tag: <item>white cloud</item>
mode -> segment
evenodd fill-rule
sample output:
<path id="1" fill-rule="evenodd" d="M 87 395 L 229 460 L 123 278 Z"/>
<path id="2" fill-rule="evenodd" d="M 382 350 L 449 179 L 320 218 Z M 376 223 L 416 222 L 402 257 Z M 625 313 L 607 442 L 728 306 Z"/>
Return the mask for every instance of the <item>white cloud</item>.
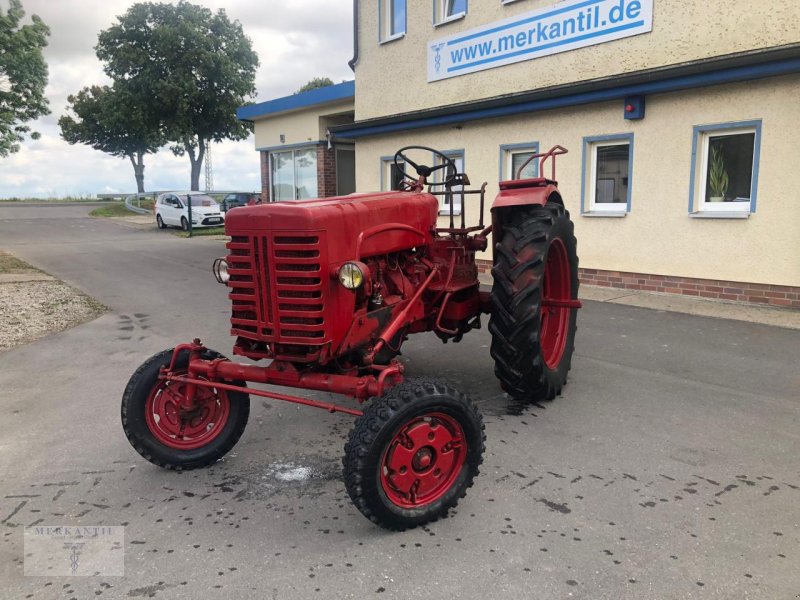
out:
<path id="1" fill-rule="evenodd" d="M 45 50 L 50 75 L 46 91 L 52 113 L 31 125 L 42 134 L 41 140 L 24 142 L 20 152 L 0 161 L 0 197 L 24 196 L 45 197 L 133 191 L 136 185 L 129 160 L 111 157 L 86 146 L 70 146 L 60 138 L 57 120 L 64 111 L 67 96 L 88 85 L 108 83 L 94 52 L 98 33 L 109 26 L 133 4 L 133 0 L 22 0 L 27 14 L 38 14 L 51 29 L 49 45 Z M 241 0 L 193 0 L 214 10 L 224 8 L 230 18 L 239 20 L 259 56 L 261 64 L 256 77 L 257 103 L 290 94 L 314 77 L 329 77 L 337 82 L 353 78 L 347 62 L 352 56 L 352 0 L 293 0 L 289 2 Z M 260 190 L 259 159 L 251 140 L 216 144 L 211 148 L 215 189 Z M 176 157 L 166 149 L 146 158 L 145 185 L 147 189 L 185 189 L 189 182 L 189 162 L 187 157 Z"/>

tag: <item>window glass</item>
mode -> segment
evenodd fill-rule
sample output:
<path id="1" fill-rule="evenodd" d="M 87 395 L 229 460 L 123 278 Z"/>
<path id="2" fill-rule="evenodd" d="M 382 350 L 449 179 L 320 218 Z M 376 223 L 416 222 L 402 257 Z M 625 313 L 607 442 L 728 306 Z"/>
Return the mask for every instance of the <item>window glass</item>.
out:
<path id="1" fill-rule="evenodd" d="M 294 200 L 294 174 L 293 151 L 271 153 L 271 159 L 272 165 L 271 178 L 273 197 L 273 201 Z"/>
<path id="2" fill-rule="evenodd" d="M 520 168 L 524 163 L 534 155 L 534 151 L 520 151 L 516 152 L 510 152 L 511 159 L 510 162 L 511 170 L 509 174 L 509 179 L 515 179 Z M 524 168 L 519 178 L 521 179 L 534 178 L 536 177 L 536 161 L 531 160 Z"/>
<path id="3" fill-rule="evenodd" d="M 630 145 L 627 143 L 610 145 L 599 145 L 595 147 L 595 185 L 594 204 L 620 204 L 627 205 Z"/>
<path id="4" fill-rule="evenodd" d="M 207 195 L 201 194 L 195 194 L 197 195 L 184 196 L 180 196 L 182 204 L 186 205 L 189 203 L 188 199 L 190 196 L 192 206 L 211 206 L 216 205 L 216 201 L 211 197 Z"/>
<path id="5" fill-rule="evenodd" d="M 414 176 L 414 170 L 407 167 L 405 161 L 398 161 L 399 169 L 394 163 L 393 159 L 386 158 L 382 158 L 381 166 L 382 170 L 381 175 L 381 185 L 383 191 L 395 191 L 402 190 L 402 184 L 404 180 L 407 180 L 402 173 L 401 169 L 410 169 L 409 175 Z"/>
<path id="6" fill-rule="evenodd" d="M 450 188 L 452 192 L 453 214 L 460 214 L 461 210 L 461 192 L 465 187 L 460 185 Z M 445 152 L 445 155 L 449 157 L 454 163 L 456 168 L 456 173 L 464 173 L 464 155 L 460 152 Z M 451 196 L 440 196 L 441 207 L 440 208 L 440 214 L 446 215 L 450 215 L 450 206 Z M 448 168 L 446 167 L 434 173 L 435 181 L 440 181 L 445 177 L 448 172 Z M 437 157 L 435 161 L 435 166 L 442 164 L 443 161 Z M 434 190 L 443 191 L 447 189 L 445 186 L 439 186 Z"/>
<path id="7" fill-rule="evenodd" d="M 291 151 L 277 152 L 271 154 L 271 168 L 272 200 L 277 201 L 310 199 L 318 197 L 316 147 Z"/>
<path id="8" fill-rule="evenodd" d="M 402 184 L 405 178 L 400 169 L 393 163 L 389 163 L 390 177 L 390 190 L 402 190 Z M 401 168 L 405 168 L 405 163 L 401 161 L 397 162 Z"/>
<path id="9" fill-rule="evenodd" d="M 751 194 L 755 137 L 755 132 L 747 132 L 728 135 L 720 134 L 710 134 L 706 143 L 707 148 L 705 158 L 705 187 L 704 202 L 749 202 Z"/>
<path id="10" fill-rule="evenodd" d="M 434 0 L 435 11 L 435 23 L 437 24 L 445 22 L 452 19 L 455 19 L 463 15 L 467 12 L 467 0 Z"/>
<path id="11" fill-rule="evenodd" d="M 317 197 L 317 174 L 316 151 L 315 147 L 310 149 L 300 150 L 295 152 L 295 175 L 296 199 L 308 199 Z"/>
<path id="12" fill-rule="evenodd" d="M 466 0 L 446 0 L 446 7 L 445 18 L 455 16 L 460 14 L 466 12 Z"/>
<path id="13" fill-rule="evenodd" d="M 383 41 L 405 33 L 406 23 L 406 4 L 407 0 L 379 0 L 380 20 L 380 40 Z"/>
<path id="14" fill-rule="evenodd" d="M 397 35 L 405 32 L 406 14 L 406 0 L 391 0 L 390 2 L 392 10 L 391 11 L 390 35 Z"/>

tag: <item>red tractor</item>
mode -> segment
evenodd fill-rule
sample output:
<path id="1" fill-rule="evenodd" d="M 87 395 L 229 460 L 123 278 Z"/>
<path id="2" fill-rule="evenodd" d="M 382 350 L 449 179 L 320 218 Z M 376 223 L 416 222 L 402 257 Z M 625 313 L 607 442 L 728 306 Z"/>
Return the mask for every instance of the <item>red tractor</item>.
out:
<path id="1" fill-rule="evenodd" d="M 555 156 L 567 152 L 560 145 L 529 160 L 551 161 L 553 176 L 523 179 L 504 181 L 493 205 L 491 226 L 483 226 L 484 185 L 468 191 L 469 180 L 445 154 L 429 148 L 413 145 L 396 152 L 394 165 L 405 177 L 403 190 L 243 207 L 229 213 L 226 224 L 228 256 L 214 262 L 214 275 L 230 289 L 233 353 L 255 361 L 268 360 L 266 365 L 235 363 L 196 340 L 156 354 L 139 367 L 128 383 L 122 401 L 122 423 L 129 441 L 144 458 L 163 468 L 182 470 L 209 466 L 232 449 L 248 423 L 250 394 L 357 416 L 344 450 L 345 487 L 355 505 L 368 519 L 391 530 L 413 527 L 441 517 L 463 497 L 481 465 L 485 438 L 482 418 L 473 402 L 462 392 L 440 381 L 405 379 L 404 365 L 395 358 L 409 334 L 431 331 L 443 340 L 460 341 L 464 334 L 479 327 L 482 313 L 490 314 L 491 351 L 501 388 L 513 398 L 532 402 L 556 397 L 565 383 L 572 358 L 578 303 L 576 239 L 555 180 Z M 367 403 L 364 410 L 247 386 L 247 382 L 337 393 Z M 475 254 L 486 249 L 489 232 L 494 235 L 492 292 L 480 290 Z M 467 227 L 465 197 L 479 195 L 480 223 Z M 410 150 L 432 152 L 437 166 L 416 164 L 407 154 Z M 450 208 L 449 227 L 438 227 L 439 195 Z M 456 220 L 452 201 L 460 196 L 462 211 Z M 403 171 L 406 165 L 415 168 L 416 178 Z M 437 182 L 427 181 L 438 170 Z"/>

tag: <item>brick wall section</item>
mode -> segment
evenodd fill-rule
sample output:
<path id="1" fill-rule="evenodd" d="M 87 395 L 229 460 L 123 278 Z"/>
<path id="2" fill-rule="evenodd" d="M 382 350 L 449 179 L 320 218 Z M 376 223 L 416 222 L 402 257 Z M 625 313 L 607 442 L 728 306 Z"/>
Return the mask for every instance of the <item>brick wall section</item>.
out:
<path id="1" fill-rule="evenodd" d="M 337 191 L 336 170 L 336 154 L 335 149 L 328 149 L 326 144 L 319 144 L 317 147 L 317 160 L 318 194 L 319 197 L 326 197 L 335 196 Z"/>
<path id="2" fill-rule="evenodd" d="M 270 199 L 270 182 L 269 159 L 269 153 L 265 151 L 260 151 L 261 195 L 262 202 L 268 202 Z"/>
<path id="3" fill-rule="evenodd" d="M 745 303 L 787 308 L 800 309 L 800 287 L 740 282 L 649 274 L 588 269 L 581 268 L 579 272 L 581 284 L 622 289 L 638 290 Z M 489 260 L 477 260 L 479 271 L 483 273 L 490 273 L 492 264 Z"/>

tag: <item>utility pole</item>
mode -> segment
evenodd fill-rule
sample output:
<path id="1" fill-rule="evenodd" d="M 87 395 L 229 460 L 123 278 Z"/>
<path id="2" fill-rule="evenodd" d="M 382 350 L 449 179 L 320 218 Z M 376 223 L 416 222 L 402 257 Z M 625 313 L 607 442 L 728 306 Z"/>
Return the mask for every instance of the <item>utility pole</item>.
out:
<path id="1" fill-rule="evenodd" d="M 213 172 L 210 141 L 206 141 L 205 156 L 205 191 L 208 192 L 213 191 Z"/>

